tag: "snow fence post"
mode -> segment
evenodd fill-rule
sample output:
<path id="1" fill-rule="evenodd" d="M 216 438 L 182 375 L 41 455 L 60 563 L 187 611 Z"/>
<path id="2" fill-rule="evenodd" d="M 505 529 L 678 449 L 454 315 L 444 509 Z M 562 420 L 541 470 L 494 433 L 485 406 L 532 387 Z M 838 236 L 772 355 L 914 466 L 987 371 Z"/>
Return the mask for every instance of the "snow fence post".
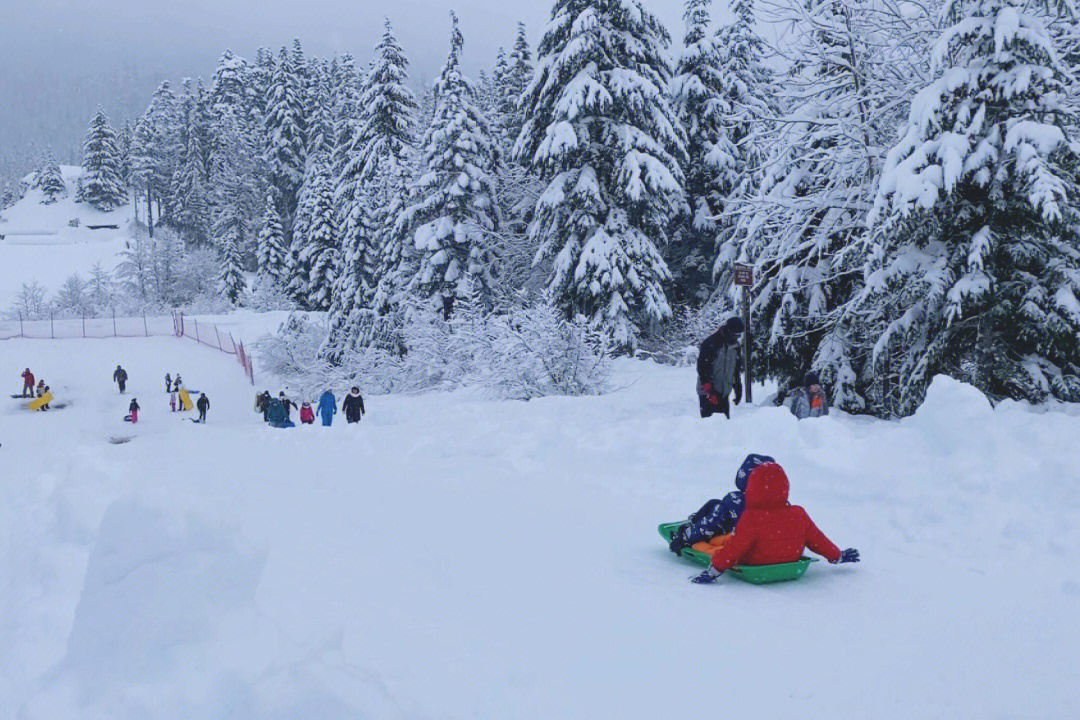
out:
<path id="1" fill-rule="evenodd" d="M 24 338 L 23 317 L 20 310 L 18 314 L 19 322 L 19 336 Z"/>
<path id="2" fill-rule="evenodd" d="M 82 317 L 82 336 L 85 340 L 86 337 L 85 320 L 85 314 L 83 314 Z"/>
<path id="3" fill-rule="evenodd" d="M 144 323 L 144 333 L 145 337 L 149 337 L 148 327 L 145 312 L 144 312 L 142 316 Z"/>
<path id="4" fill-rule="evenodd" d="M 51 339 L 55 339 L 54 320 L 54 315 L 52 311 L 50 313 L 50 331 Z"/>
<path id="5" fill-rule="evenodd" d="M 116 320 L 115 313 L 115 306 L 112 309 L 112 324 L 114 333 L 113 337 L 117 336 Z"/>
<path id="6" fill-rule="evenodd" d="M 216 325 L 213 325 L 214 328 L 218 346 L 218 349 L 223 351 L 223 347 L 222 349 L 221 344 L 220 334 Z"/>
<path id="7" fill-rule="evenodd" d="M 197 319 L 193 318 L 194 326 L 195 326 L 196 338 L 197 342 L 201 342 L 199 335 Z"/>

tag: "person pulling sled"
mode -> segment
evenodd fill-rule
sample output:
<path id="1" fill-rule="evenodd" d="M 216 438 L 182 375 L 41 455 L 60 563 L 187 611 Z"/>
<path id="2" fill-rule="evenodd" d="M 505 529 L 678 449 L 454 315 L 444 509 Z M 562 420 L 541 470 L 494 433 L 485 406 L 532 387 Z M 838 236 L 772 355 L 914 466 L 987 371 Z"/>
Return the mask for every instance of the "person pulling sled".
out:
<path id="1" fill-rule="evenodd" d="M 737 406 L 742 399 L 742 356 L 739 340 L 745 329 L 743 321 L 737 317 L 731 317 L 718 330 L 703 341 L 699 349 L 697 364 L 697 391 L 699 399 L 701 418 L 707 418 L 719 411 L 730 419 L 730 406 L 729 397 L 734 390 L 734 401 Z"/>
<path id="2" fill-rule="evenodd" d="M 129 405 L 129 414 L 123 419 L 135 425 L 138 421 L 138 417 L 140 409 L 137 399 L 133 397 Z"/>

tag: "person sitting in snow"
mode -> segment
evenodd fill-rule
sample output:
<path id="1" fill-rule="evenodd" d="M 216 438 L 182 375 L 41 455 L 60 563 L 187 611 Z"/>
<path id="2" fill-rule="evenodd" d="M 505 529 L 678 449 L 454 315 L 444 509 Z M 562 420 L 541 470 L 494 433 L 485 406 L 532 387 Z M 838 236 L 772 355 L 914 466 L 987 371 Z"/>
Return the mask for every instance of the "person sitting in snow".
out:
<path id="1" fill-rule="evenodd" d="M 730 317 L 718 330 L 703 341 L 699 349 L 697 364 L 697 387 L 701 417 L 706 418 L 720 411 L 730 419 L 729 395 L 734 391 L 734 401 L 737 406 L 742 399 L 742 355 L 739 344 L 739 338 L 745 330 L 744 322 L 739 317 Z"/>
<path id="2" fill-rule="evenodd" d="M 299 414 L 300 420 L 302 424 L 313 424 L 314 420 L 314 412 L 310 402 L 305 400 L 302 403 Z"/>
<path id="3" fill-rule="evenodd" d="M 841 551 L 819 530 L 802 507 L 788 504 L 789 481 L 781 466 L 774 462 L 764 462 L 750 472 L 745 491 L 745 508 L 729 540 L 713 553 L 710 567 L 699 575 L 690 578 L 693 583 L 713 583 L 727 570 L 737 564 L 752 566 L 796 562 L 806 548 L 834 563 L 860 562 L 859 552 L 852 547 Z"/>
<path id="4" fill-rule="evenodd" d="M 801 419 L 828 415 L 828 403 L 825 391 L 820 383 L 817 373 L 810 371 L 804 376 L 803 385 L 793 393 L 790 407 L 792 414 Z"/>
<path id="5" fill-rule="evenodd" d="M 722 538 L 732 533 L 745 507 L 744 498 L 748 478 L 753 469 L 767 462 L 776 462 L 772 457 L 758 454 L 751 454 L 746 457 L 735 476 L 736 491 L 730 492 L 721 499 L 712 499 L 707 502 L 673 533 L 669 546 L 670 551 L 678 555 L 687 547 L 693 547 L 699 543 L 709 543 L 715 539 Z"/>
<path id="6" fill-rule="evenodd" d="M 35 378 L 30 369 L 26 368 L 22 374 L 23 384 L 22 397 L 34 397 Z"/>

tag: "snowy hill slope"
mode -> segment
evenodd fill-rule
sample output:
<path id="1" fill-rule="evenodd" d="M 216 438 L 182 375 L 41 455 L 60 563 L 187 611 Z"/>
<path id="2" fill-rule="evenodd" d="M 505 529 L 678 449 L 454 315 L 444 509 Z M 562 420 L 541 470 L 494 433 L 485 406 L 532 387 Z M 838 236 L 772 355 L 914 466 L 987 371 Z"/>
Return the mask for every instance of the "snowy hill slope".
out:
<path id="1" fill-rule="evenodd" d="M 915 417 L 895 424 L 842 416 L 798 423 L 784 409 L 738 407 L 731 422 L 697 419 L 691 371 L 626 361 L 617 368 L 621 390 L 601 398 L 549 398 L 526 403 L 489 401 L 468 393 L 366 398 L 369 412 L 360 427 L 269 429 L 252 412 L 253 393 L 232 358 L 178 339 L 0 342 L 0 369 L 35 368 L 71 407 L 33 416 L 4 396 L 0 410 L 0 718 L 613 718 L 704 717 L 805 718 L 1072 718 L 1080 708 L 1080 688 L 1072 681 L 1079 638 L 1080 571 L 1070 556 L 1080 544 L 1079 419 L 1071 410 L 1037 413 L 1011 402 L 992 410 L 978 392 L 942 377 Z M 696 569 L 668 554 L 655 529 L 729 490 L 738 462 L 750 451 L 773 453 L 792 477 L 793 497 L 838 544 L 862 550 L 860 566 L 814 565 L 800 583 L 757 587 L 724 578 L 714 587 L 688 584 Z M 169 414 L 160 376 L 177 371 L 211 397 L 210 423 L 203 428 Z M 127 403 L 108 384 L 115 363 L 124 363 L 145 413 L 136 429 L 119 422 Z M 135 439 L 113 446 L 106 438 L 129 434 Z"/>
<path id="2" fill-rule="evenodd" d="M 67 192 L 50 205 L 42 204 L 42 192 L 38 189 L 29 190 L 24 198 L 0 214 L 0 237 L 0 309 L 7 309 L 23 282 L 36 280 L 44 286 L 50 295 L 75 271 L 85 276 L 95 263 L 100 262 L 105 269 L 112 270 L 126 238 L 132 235 L 132 217 L 130 204 L 109 212 L 98 211 L 86 203 L 75 203 L 75 185 L 83 169 L 76 166 L 60 166 Z M 88 225 L 117 225 L 118 229 L 89 230 Z M 79 227 L 68 226 L 72 219 L 79 219 Z"/>

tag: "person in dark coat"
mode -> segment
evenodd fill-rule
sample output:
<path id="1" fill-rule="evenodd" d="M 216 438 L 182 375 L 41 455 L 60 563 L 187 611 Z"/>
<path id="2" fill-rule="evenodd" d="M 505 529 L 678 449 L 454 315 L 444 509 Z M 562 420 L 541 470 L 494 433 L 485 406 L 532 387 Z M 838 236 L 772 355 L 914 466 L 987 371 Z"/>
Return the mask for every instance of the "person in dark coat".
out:
<path id="1" fill-rule="evenodd" d="M 206 414 L 210 404 L 208 399 L 205 393 L 201 393 L 196 403 L 196 407 L 199 413 L 198 422 L 206 424 Z"/>
<path id="2" fill-rule="evenodd" d="M 318 414 L 320 415 L 323 426 L 331 426 L 333 417 L 337 413 L 336 403 L 336 399 L 332 392 L 328 389 L 321 395 L 317 409 Z"/>
<path id="3" fill-rule="evenodd" d="M 269 391 L 264 391 L 256 396 L 255 410 L 262 414 L 264 421 L 267 421 L 267 414 L 271 397 Z"/>
<path id="4" fill-rule="evenodd" d="M 296 408 L 296 403 L 287 398 L 283 390 L 279 394 L 279 399 L 282 404 L 285 411 L 287 420 L 291 420 L 291 410 Z"/>
<path id="5" fill-rule="evenodd" d="M 804 376 L 803 385 L 793 393 L 790 409 L 793 415 L 800 419 L 823 416 L 828 415 L 829 408 L 826 394 L 816 373 L 811 371 Z"/>
<path id="6" fill-rule="evenodd" d="M 181 377 L 179 373 L 177 373 L 174 380 L 173 387 L 174 391 L 179 391 L 182 386 L 182 381 Z"/>
<path id="7" fill-rule="evenodd" d="M 22 395 L 24 397 L 34 397 L 35 382 L 35 378 L 29 368 L 26 368 L 21 375 L 24 382 L 23 386 Z"/>
<path id="8" fill-rule="evenodd" d="M 753 566 L 795 562 L 801 557 L 804 550 L 808 549 L 834 563 L 860 562 L 859 552 L 853 547 L 842 551 L 819 530 L 803 508 L 789 503 L 789 481 L 782 468 L 776 462 L 766 462 L 753 469 L 748 479 L 745 497 L 746 508 L 740 518 L 730 539 L 713 554 L 710 567 L 699 575 L 692 577 L 691 581 L 697 583 L 713 583 L 725 571 L 738 564 Z"/>
<path id="9" fill-rule="evenodd" d="M 669 546 L 672 553 L 681 554 L 682 550 L 700 542 L 707 542 L 718 536 L 730 535 L 733 531 L 745 507 L 744 495 L 750 473 L 758 466 L 768 462 L 776 462 L 772 457 L 759 454 L 750 454 L 744 460 L 735 477 L 736 490 L 728 493 L 721 499 L 710 499 L 700 510 L 693 514 L 673 533 Z"/>
<path id="10" fill-rule="evenodd" d="M 739 340 L 745 328 L 741 318 L 731 317 L 717 331 L 704 340 L 699 349 L 697 364 L 697 387 L 701 417 L 706 418 L 721 411 L 726 417 L 730 417 L 729 395 L 734 391 L 734 401 L 737 406 L 742 399 L 742 355 L 740 351 Z"/>
<path id="11" fill-rule="evenodd" d="M 129 414 L 127 418 L 124 418 L 134 424 L 138 422 L 138 416 L 140 408 L 136 398 L 133 397 L 129 405 Z"/>
<path id="12" fill-rule="evenodd" d="M 172 385 L 172 381 L 170 373 L 166 373 L 165 378 L 165 392 L 169 393 L 173 391 Z"/>
<path id="13" fill-rule="evenodd" d="M 354 386 L 343 402 L 342 410 L 345 414 L 348 423 L 354 423 L 359 422 L 365 411 L 363 400 L 358 387 Z"/>
<path id="14" fill-rule="evenodd" d="M 127 378 L 128 380 L 128 374 L 119 364 L 114 372 L 113 379 L 117 383 L 121 394 L 125 393 Z"/>

